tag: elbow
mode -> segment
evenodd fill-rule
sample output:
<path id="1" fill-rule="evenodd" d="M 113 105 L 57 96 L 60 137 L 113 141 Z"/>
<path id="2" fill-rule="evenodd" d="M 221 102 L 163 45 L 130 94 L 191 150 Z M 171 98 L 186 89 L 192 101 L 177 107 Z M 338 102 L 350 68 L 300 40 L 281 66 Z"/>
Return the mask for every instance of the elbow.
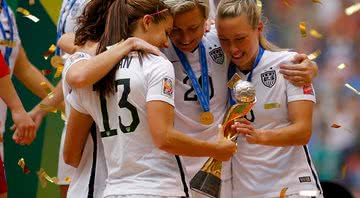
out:
<path id="1" fill-rule="evenodd" d="M 171 148 L 171 144 L 168 136 L 166 134 L 165 136 L 155 137 L 154 139 L 154 143 L 157 148 L 164 151 L 169 152 Z"/>
<path id="2" fill-rule="evenodd" d="M 78 159 L 74 156 L 74 153 L 66 151 L 64 151 L 63 156 L 64 162 L 68 165 L 73 166 L 71 167 L 77 168 L 79 166 L 80 162 L 80 160 L 76 160 Z"/>
<path id="3" fill-rule="evenodd" d="M 305 129 L 304 131 L 303 129 L 303 134 L 301 139 L 299 143 L 299 145 L 307 145 L 309 142 L 311 138 L 312 132 L 312 130 L 310 129 Z"/>

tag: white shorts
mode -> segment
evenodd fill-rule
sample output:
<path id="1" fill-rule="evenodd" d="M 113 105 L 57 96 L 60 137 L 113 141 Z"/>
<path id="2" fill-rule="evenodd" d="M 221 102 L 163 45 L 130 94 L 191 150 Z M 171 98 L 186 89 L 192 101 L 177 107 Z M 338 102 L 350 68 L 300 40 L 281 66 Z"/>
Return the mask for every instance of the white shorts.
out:
<path id="1" fill-rule="evenodd" d="M 73 178 L 74 173 L 76 169 L 73 167 L 69 165 L 68 165 L 64 162 L 63 155 L 64 146 L 66 133 L 66 125 L 65 125 L 62 133 L 60 147 L 59 152 L 58 167 L 58 171 L 57 175 L 59 179 L 59 181 L 58 185 L 68 185 L 70 184 L 63 179 L 66 177 Z"/>
<path id="2" fill-rule="evenodd" d="M 174 196 L 168 197 L 164 196 L 160 196 L 148 195 L 139 194 L 135 195 L 112 195 L 104 197 L 105 198 L 180 198 L 178 197 L 172 197 Z"/>

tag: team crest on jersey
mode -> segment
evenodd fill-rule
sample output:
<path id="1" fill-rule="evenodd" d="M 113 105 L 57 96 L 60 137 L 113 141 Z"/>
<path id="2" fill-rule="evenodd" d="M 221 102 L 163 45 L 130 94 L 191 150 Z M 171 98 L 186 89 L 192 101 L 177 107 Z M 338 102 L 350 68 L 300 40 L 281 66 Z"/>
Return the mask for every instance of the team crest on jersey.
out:
<path id="1" fill-rule="evenodd" d="M 225 59 L 224 53 L 221 47 L 217 47 L 219 48 L 215 48 L 210 51 L 209 54 L 213 61 L 217 63 L 218 64 L 223 64 Z"/>
<path id="2" fill-rule="evenodd" d="M 163 80 L 162 94 L 166 96 L 171 97 L 173 96 L 174 88 L 174 80 L 170 78 L 166 77 Z"/>
<path id="3" fill-rule="evenodd" d="M 273 70 L 269 71 L 267 71 L 261 74 L 261 78 L 262 82 L 266 87 L 271 88 L 275 85 L 277 78 L 276 72 Z"/>
<path id="4" fill-rule="evenodd" d="M 312 85 L 306 85 L 304 86 L 303 87 L 303 94 L 308 95 L 314 95 L 314 93 Z"/>

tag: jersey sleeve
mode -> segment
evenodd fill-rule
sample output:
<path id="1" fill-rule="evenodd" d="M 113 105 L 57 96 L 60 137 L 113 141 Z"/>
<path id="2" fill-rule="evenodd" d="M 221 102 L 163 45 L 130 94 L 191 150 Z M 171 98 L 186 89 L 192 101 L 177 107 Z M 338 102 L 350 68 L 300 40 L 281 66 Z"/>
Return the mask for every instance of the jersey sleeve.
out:
<path id="1" fill-rule="evenodd" d="M 316 102 L 316 98 L 314 89 L 312 84 L 303 86 L 301 87 L 297 87 L 289 82 L 287 80 L 287 92 L 288 102 L 290 102 L 302 100 L 306 100 L 313 101 L 315 104 Z"/>
<path id="2" fill-rule="evenodd" d="M 66 79 L 66 75 L 68 71 L 72 66 L 73 65 L 78 62 L 83 60 L 87 60 L 91 58 L 91 55 L 88 54 L 83 52 L 77 52 L 75 53 L 68 57 L 68 58 L 65 63 L 64 68 L 62 75 L 64 79 Z"/>
<path id="3" fill-rule="evenodd" d="M 4 77 L 5 76 L 10 74 L 10 70 L 6 63 L 6 62 L 0 50 L 0 78 Z"/>
<path id="4" fill-rule="evenodd" d="M 66 99 L 69 104 L 76 110 L 81 113 L 89 115 L 89 113 L 86 109 L 81 102 L 82 101 L 81 98 L 82 98 L 81 95 L 82 89 L 73 89 L 70 94 L 68 94 Z"/>
<path id="5" fill-rule="evenodd" d="M 146 102 L 157 100 L 166 102 L 173 106 L 174 106 L 175 76 L 173 67 L 170 61 L 163 59 L 165 58 L 158 57 L 156 61 L 147 69 L 146 75 L 147 83 L 147 87 Z"/>

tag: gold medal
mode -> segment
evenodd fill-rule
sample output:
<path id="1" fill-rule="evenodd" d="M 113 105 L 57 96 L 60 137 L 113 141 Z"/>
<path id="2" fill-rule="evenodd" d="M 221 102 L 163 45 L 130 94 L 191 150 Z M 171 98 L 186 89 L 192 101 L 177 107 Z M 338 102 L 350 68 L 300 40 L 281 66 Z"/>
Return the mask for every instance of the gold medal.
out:
<path id="1" fill-rule="evenodd" d="M 209 125 L 213 123 L 214 122 L 214 118 L 212 113 L 210 112 L 205 112 L 201 114 L 200 117 L 200 122 L 205 125 Z"/>
<path id="2" fill-rule="evenodd" d="M 51 64 L 54 68 L 63 67 L 64 65 L 64 64 L 63 60 L 61 56 L 56 55 L 52 57 L 51 60 Z"/>

